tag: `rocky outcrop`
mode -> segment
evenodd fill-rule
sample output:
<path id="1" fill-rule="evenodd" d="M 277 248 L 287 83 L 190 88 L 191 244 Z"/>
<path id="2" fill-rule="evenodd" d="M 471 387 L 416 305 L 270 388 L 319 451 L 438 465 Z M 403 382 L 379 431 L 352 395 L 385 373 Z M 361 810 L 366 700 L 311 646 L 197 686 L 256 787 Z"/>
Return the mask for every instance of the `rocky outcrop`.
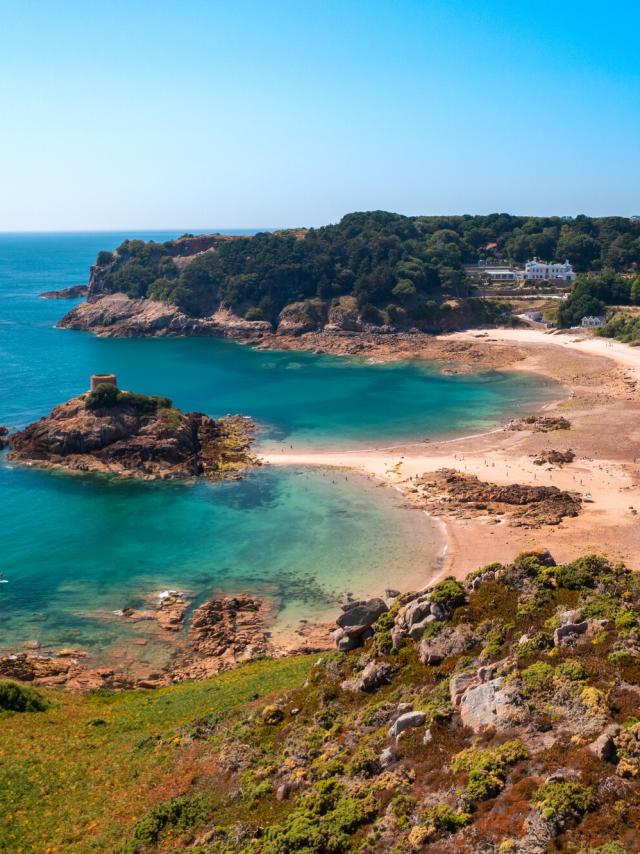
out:
<path id="1" fill-rule="evenodd" d="M 246 594 L 235 596 L 218 597 L 210 600 L 194 611 L 189 627 L 185 647 L 169 670 L 173 681 L 202 678 L 228 668 L 241 661 L 265 654 L 269 651 L 269 644 L 266 626 L 271 607 L 264 599 Z"/>
<path id="2" fill-rule="evenodd" d="M 283 308 L 278 317 L 277 328 L 277 334 L 297 336 L 307 332 L 314 331 L 325 325 L 327 314 L 327 304 L 320 300 L 307 300 L 307 301 L 291 303 Z"/>
<path id="3" fill-rule="evenodd" d="M 191 317 L 180 311 L 177 307 L 166 302 L 146 299 L 132 299 L 125 295 L 116 293 L 99 297 L 81 304 L 73 309 L 61 319 L 57 325 L 62 328 L 90 331 L 104 337 L 172 337 L 197 336 L 226 337 L 242 340 L 255 340 L 272 331 L 272 325 L 266 321 L 248 321 L 223 309 L 207 317 Z"/>
<path id="4" fill-rule="evenodd" d="M 39 296 L 45 299 L 70 299 L 86 297 L 89 291 L 89 287 L 86 285 L 78 285 L 56 290 L 51 290 L 40 293 Z"/>
<path id="5" fill-rule="evenodd" d="M 552 416 L 532 415 L 521 418 L 512 420 L 507 424 L 505 429 L 514 431 L 550 432 L 560 430 L 567 430 L 571 428 L 571 422 L 566 418 L 562 416 Z"/>
<path id="6" fill-rule="evenodd" d="M 342 689 L 355 692 L 361 691 L 366 692 L 372 692 L 391 681 L 395 668 L 387 662 L 381 662 L 371 661 L 365 667 L 360 675 L 354 679 L 348 680 L 342 683 Z"/>
<path id="7" fill-rule="evenodd" d="M 8 435 L 9 437 L 9 428 L 5 426 L 0 425 L 0 451 L 9 444 Z"/>
<path id="8" fill-rule="evenodd" d="M 572 463 L 575 459 L 575 453 L 570 448 L 564 451 L 555 449 L 548 449 L 540 452 L 533 460 L 534 464 L 539 465 L 543 465 L 545 464 L 561 466 Z"/>
<path id="9" fill-rule="evenodd" d="M 552 486 L 533 486 L 525 484 L 500 485 L 482 481 L 475 476 L 450 469 L 442 469 L 417 479 L 408 490 L 414 497 L 415 501 L 433 515 L 445 515 L 466 518 L 481 515 L 505 516 L 512 526 L 536 528 L 542 525 L 557 525 L 565 518 L 580 515 L 582 499 L 577 493 L 564 491 Z"/>
<path id="10" fill-rule="evenodd" d="M 368 600 L 361 600 L 350 602 L 343 606 L 343 613 L 335 620 L 339 628 L 333 633 L 337 648 L 341 651 L 347 651 L 361 645 L 367 638 L 372 636 L 373 632 L 372 627 L 379 617 L 389 609 L 387 605 L 380 597 Z"/>
<path id="11" fill-rule="evenodd" d="M 172 407 L 171 401 L 121 393 L 115 405 L 94 409 L 87 408 L 89 396 L 85 394 L 55 408 L 50 415 L 9 436 L 9 459 L 25 464 L 148 479 L 171 479 L 203 476 L 212 479 L 237 478 L 250 466 L 258 463 L 249 450 L 254 426 L 251 421 L 240 416 L 230 416 L 215 420 L 201 413 L 184 413 Z"/>
<path id="12" fill-rule="evenodd" d="M 461 654 L 471 648 L 477 641 L 473 630 L 467 623 L 454 627 L 447 627 L 434 637 L 422 640 L 419 647 L 419 656 L 422 663 L 429 665 L 436 665 L 442 662 L 447 657 Z"/>

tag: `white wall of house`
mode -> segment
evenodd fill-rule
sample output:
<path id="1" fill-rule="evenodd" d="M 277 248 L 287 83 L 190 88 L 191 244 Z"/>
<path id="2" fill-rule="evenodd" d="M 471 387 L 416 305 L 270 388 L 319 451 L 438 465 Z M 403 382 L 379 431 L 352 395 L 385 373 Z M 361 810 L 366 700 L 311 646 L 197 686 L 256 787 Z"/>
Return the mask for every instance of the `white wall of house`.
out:
<path id="1" fill-rule="evenodd" d="M 571 264 L 567 261 L 561 264 L 546 263 L 535 258 L 531 261 L 528 261 L 525 266 L 524 276 L 526 280 L 549 280 L 560 279 L 567 282 L 573 282 L 576 276 Z"/>

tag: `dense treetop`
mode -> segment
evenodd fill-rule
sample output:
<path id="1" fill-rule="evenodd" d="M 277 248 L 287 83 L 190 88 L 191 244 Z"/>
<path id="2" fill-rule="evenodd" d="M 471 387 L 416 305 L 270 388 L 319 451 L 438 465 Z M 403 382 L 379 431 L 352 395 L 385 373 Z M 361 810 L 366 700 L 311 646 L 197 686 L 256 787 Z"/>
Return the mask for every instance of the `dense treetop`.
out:
<path id="1" fill-rule="evenodd" d="M 283 307 L 293 302 L 317 299 L 329 302 L 343 296 L 354 297 L 363 318 L 395 320 L 400 317 L 422 321 L 444 298 L 469 296 L 471 292 L 463 267 L 482 258 L 497 258 L 519 264 L 536 255 L 549 261 L 569 259 L 579 273 L 599 270 L 626 271 L 640 263 L 640 221 L 619 217 L 596 218 L 520 217 L 500 213 L 483 216 L 411 217 L 380 211 L 351 213 L 335 224 L 315 229 L 258 234 L 254 236 L 219 240 L 214 251 L 190 250 L 198 253 L 187 261 L 189 242 L 203 239 L 186 237 L 165 243 L 126 241 L 114 253 L 100 252 L 94 277 L 94 289 L 99 293 L 123 292 L 131 296 L 165 300 L 176 304 L 189 315 L 207 315 L 222 305 L 250 318 L 274 320 Z"/>

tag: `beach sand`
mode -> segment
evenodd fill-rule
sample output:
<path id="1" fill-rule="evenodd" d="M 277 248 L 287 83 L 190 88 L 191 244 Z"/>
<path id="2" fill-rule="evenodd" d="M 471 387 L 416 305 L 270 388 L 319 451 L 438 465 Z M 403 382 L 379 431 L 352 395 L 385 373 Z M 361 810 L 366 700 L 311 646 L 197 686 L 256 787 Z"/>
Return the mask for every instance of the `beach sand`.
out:
<path id="1" fill-rule="evenodd" d="M 571 420 L 571 429 L 546 433 L 519 432 L 502 429 L 466 438 L 349 451 L 310 452 L 285 449 L 264 455 L 264 462 L 275 465 L 321 465 L 359 471 L 399 491 L 411 486 L 411 478 L 442 468 L 453 468 L 498 485 L 521 484 L 552 486 L 582 494 L 584 501 L 581 515 L 534 529 L 510 526 L 507 521 L 481 515 L 473 518 L 440 517 L 446 526 L 447 542 L 444 570 L 460 577 L 486 563 L 511 560 L 520 551 L 547 546 L 558 560 L 569 560 L 590 552 L 604 553 L 634 566 L 640 553 L 640 525 L 634 511 L 640 508 L 640 408 L 640 351 L 619 343 L 577 333 L 551 334 L 532 329 L 503 329 L 487 331 L 473 330 L 446 336 L 448 344 L 470 344 L 471 361 L 481 371 L 487 352 L 489 366 L 503 360 L 495 352 L 512 355 L 516 360 L 502 367 L 548 375 L 571 389 L 569 398 L 546 406 L 546 414 L 560 414 Z M 576 461 L 561 468 L 535 465 L 532 457 L 550 448 L 575 451 Z"/>

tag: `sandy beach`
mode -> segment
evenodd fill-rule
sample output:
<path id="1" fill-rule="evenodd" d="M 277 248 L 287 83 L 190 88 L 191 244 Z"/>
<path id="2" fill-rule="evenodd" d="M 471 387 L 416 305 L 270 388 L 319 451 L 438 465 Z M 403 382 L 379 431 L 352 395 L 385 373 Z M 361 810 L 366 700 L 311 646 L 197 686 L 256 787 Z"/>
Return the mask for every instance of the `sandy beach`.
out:
<path id="1" fill-rule="evenodd" d="M 511 560 L 518 551 L 547 546 L 558 560 L 568 560 L 589 552 L 599 552 L 635 565 L 640 548 L 640 527 L 635 511 L 640 509 L 640 405 L 640 351 L 619 343 L 578 333 L 550 334 L 534 329 L 501 329 L 487 331 L 473 330 L 444 337 L 447 353 L 462 344 L 468 362 L 478 369 L 498 363 L 505 368 L 539 372 L 560 382 L 571 391 L 567 399 L 545 406 L 545 414 L 563 415 L 572 423 L 570 429 L 549 432 L 515 431 L 503 428 L 480 436 L 371 449 L 315 453 L 284 449 L 264 455 L 264 461 L 273 465 L 329 466 L 358 471 L 406 493 L 408 506 L 412 506 L 413 479 L 445 467 L 496 485 L 551 486 L 581 495 L 583 512 L 556 525 L 546 524 L 531 528 L 513 527 L 507 518 L 479 512 L 469 519 L 457 513 L 440 515 L 448 533 L 444 570 L 459 576 L 494 560 Z M 551 449 L 576 453 L 574 462 L 562 466 L 533 463 L 540 453 Z M 403 579 L 390 579 L 400 587 Z"/>

